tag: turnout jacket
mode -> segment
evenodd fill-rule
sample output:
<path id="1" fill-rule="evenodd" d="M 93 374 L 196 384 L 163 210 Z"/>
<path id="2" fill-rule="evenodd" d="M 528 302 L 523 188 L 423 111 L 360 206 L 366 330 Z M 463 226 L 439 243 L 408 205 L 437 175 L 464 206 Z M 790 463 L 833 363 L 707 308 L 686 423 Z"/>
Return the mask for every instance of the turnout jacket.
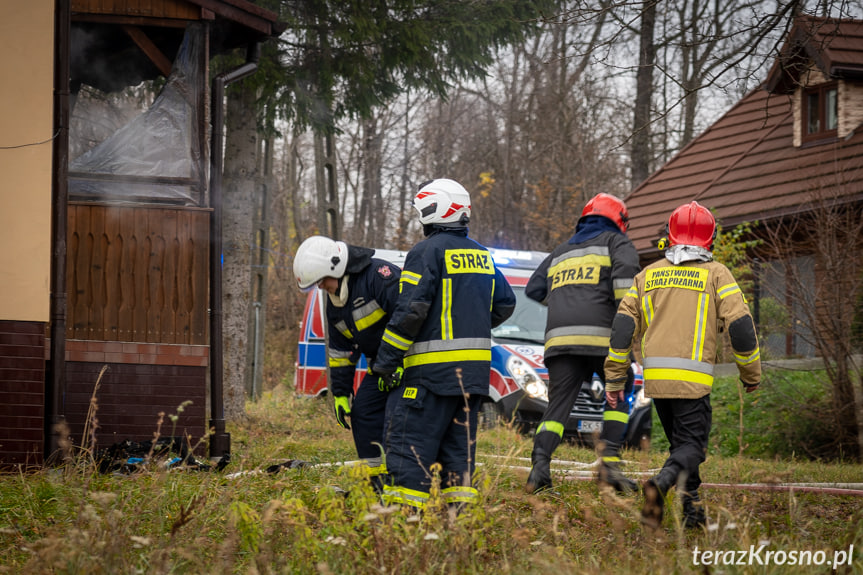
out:
<path id="1" fill-rule="evenodd" d="M 433 226 L 427 238 L 415 245 L 407 255 L 400 279 L 400 298 L 396 309 L 384 333 L 374 371 L 384 373 L 394 371 L 403 361 L 405 386 L 423 386 L 438 395 L 488 394 L 491 356 L 491 328 L 500 324 L 513 313 L 516 302 L 514 292 L 504 276 L 494 265 L 491 254 L 486 248 L 468 237 L 466 227 L 448 228 Z"/>
<path id="2" fill-rule="evenodd" d="M 699 398 L 711 393 L 720 332 L 727 327 L 741 380 L 746 385 L 759 385 L 761 376 L 760 353 L 753 321 L 743 294 L 728 268 L 716 261 L 688 261 L 675 265 L 664 259 L 650 265 L 637 275 L 633 285 L 622 301 L 614 321 L 609 354 L 605 361 L 606 389 L 611 392 L 622 389 L 630 362 L 630 353 L 633 342 L 639 344 L 643 365 L 645 395 L 657 398 Z"/>
<path id="3" fill-rule="evenodd" d="M 361 354 L 365 355 L 370 365 L 375 359 L 384 330 L 396 306 L 398 299 L 399 268 L 387 261 L 371 257 L 375 250 L 362 247 L 348 246 L 348 261 L 344 275 L 340 282 L 340 290 L 347 290 L 345 304 L 337 305 L 338 298 L 331 296 L 327 298 L 326 314 L 328 325 L 328 341 L 327 352 L 331 389 L 334 396 L 352 396 L 356 366 Z"/>
<path id="4" fill-rule="evenodd" d="M 611 225 L 601 224 L 605 229 L 589 239 L 575 243 L 581 230 L 568 242 L 557 246 L 532 274 L 525 289 L 526 296 L 548 306 L 548 312 L 545 339 L 545 358 L 563 354 L 605 356 L 608 350 L 612 324 L 619 301 L 631 286 L 633 278 L 640 269 L 636 250 L 628 237 L 619 231 L 609 219 L 599 216 L 593 216 Z"/>

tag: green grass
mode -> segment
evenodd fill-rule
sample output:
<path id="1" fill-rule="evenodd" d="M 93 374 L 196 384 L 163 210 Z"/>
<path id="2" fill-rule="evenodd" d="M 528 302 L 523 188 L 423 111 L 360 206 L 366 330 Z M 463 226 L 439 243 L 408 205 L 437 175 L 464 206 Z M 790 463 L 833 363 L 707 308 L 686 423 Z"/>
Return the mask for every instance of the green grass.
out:
<path id="1" fill-rule="evenodd" d="M 355 459 L 350 432 L 335 426 L 328 400 L 300 398 L 281 386 L 250 405 L 245 422 L 230 425 L 233 461 L 223 473 L 152 469 L 132 475 L 100 475 L 84 462 L 26 475 L 0 475 L 0 572 L 89 574 L 142 573 L 318 573 L 322 574 L 439 573 L 563 574 L 586 573 L 826 573 L 829 567 L 795 568 L 777 565 L 705 567 L 693 565 L 693 550 L 742 551 L 765 542 L 768 550 L 826 551 L 856 549 L 851 568 L 841 567 L 839 573 L 863 573 L 863 497 L 704 488 L 703 496 L 713 528 L 701 532 L 681 529 L 678 506 L 670 505 L 662 531 L 645 531 L 639 524 L 640 496 L 625 498 L 600 490 L 594 481 L 556 474 L 556 493 L 530 497 L 523 492 L 531 440 L 503 425 L 480 432 L 478 439 L 478 483 L 483 503 L 458 517 L 449 516 L 437 497 L 421 517 L 400 509 L 381 507 L 364 479 L 345 466 L 318 465 L 267 474 L 260 471 L 271 464 L 294 460 L 322 464 Z M 764 438 L 749 436 L 749 429 L 770 429 L 756 409 L 744 413 L 744 456 L 738 456 L 738 447 L 724 444 L 739 436 L 739 420 L 729 414 L 727 423 L 718 412 L 739 413 L 722 405 L 724 391 L 717 387 L 714 405 L 715 434 L 701 475 L 706 483 L 796 482 L 858 482 L 862 476 L 860 464 L 818 462 L 798 456 L 765 456 Z M 652 450 L 624 452 L 628 473 L 649 473 L 663 464 L 662 429 L 656 426 Z M 556 451 L 553 469 L 564 470 L 563 461 L 592 462 L 597 457 L 592 451 L 565 443 Z M 767 385 L 759 399 L 745 398 L 747 402 L 767 403 Z"/>

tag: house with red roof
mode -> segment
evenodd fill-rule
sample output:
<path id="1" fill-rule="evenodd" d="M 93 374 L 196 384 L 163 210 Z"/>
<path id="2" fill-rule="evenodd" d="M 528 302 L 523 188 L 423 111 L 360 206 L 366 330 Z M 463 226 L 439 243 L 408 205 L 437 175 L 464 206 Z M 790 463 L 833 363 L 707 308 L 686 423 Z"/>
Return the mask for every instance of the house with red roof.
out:
<path id="1" fill-rule="evenodd" d="M 742 98 L 736 105 L 625 198 L 631 216 L 629 233 L 644 265 L 663 256 L 656 243 L 664 236 L 667 219 L 676 207 L 694 200 L 711 209 L 724 231 L 749 221 L 763 239 L 767 230 L 801 221 L 819 209 L 859 210 L 863 202 L 863 21 L 799 17 L 762 85 Z M 768 260 L 777 257 L 766 250 L 758 254 L 765 264 L 756 270 L 756 298 L 776 296 L 791 288 L 784 267 Z M 782 337 L 772 339 L 770 347 L 777 355 L 806 356 L 815 353 L 807 328 L 792 329 Z M 816 254 L 803 227 L 796 225 L 794 236 L 799 241 L 795 256 L 813 283 L 825 280 Z M 802 323 L 792 316 L 790 325 Z"/>

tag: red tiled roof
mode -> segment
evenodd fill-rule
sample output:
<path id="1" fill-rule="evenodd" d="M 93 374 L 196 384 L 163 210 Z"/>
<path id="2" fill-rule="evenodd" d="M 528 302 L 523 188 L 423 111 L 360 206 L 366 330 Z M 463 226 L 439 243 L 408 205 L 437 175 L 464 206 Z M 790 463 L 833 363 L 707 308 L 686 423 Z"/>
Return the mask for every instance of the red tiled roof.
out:
<path id="1" fill-rule="evenodd" d="M 793 118 L 790 94 L 771 94 L 764 89 L 758 89 L 747 95 L 721 118 L 625 198 L 630 215 L 629 235 L 641 255 L 658 254 L 654 242 L 664 235 L 665 224 L 671 212 L 680 205 L 695 200 L 713 210 L 720 224 L 728 228 L 745 221 L 765 220 L 805 210 L 815 191 L 826 189 L 849 201 L 863 201 L 863 127 L 859 127 L 843 140 L 795 148 L 793 144 Z M 854 53 L 863 63 L 863 22 L 855 22 L 854 28 L 861 31 Z"/>

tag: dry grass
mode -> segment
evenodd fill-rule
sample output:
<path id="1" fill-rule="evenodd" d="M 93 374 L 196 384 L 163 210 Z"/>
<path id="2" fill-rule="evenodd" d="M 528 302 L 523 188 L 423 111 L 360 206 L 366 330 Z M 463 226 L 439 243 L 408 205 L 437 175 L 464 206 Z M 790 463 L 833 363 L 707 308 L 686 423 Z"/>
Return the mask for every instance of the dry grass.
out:
<path id="1" fill-rule="evenodd" d="M 684 531 L 675 505 L 660 532 L 646 531 L 639 523 L 640 497 L 622 498 L 599 489 L 592 480 L 557 473 L 556 493 L 528 497 L 523 490 L 531 441 L 504 426 L 480 432 L 478 481 L 483 504 L 457 517 L 450 516 L 437 499 L 421 517 L 399 509 L 381 507 L 363 478 L 350 468 L 325 464 L 355 458 L 350 433 L 334 425 L 327 400 L 298 398 L 279 386 L 248 407 L 249 418 L 240 426 L 231 426 L 233 461 L 223 473 L 163 469 L 157 465 L 131 475 L 100 475 L 83 459 L 34 474 L 0 476 L 0 573 L 114 574 L 119 573 L 312 573 L 331 574 L 432 573 L 570 574 L 581 573 L 789 573 L 788 565 L 723 566 L 707 568 L 693 564 L 693 550 L 742 551 L 765 543 L 767 550 L 827 551 L 855 549 L 852 565 L 840 567 L 839 573 L 863 573 L 863 497 L 714 489 L 703 490 L 712 527 L 702 531 Z M 860 465 L 711 457 L 701 468 L 705 482 L 860 482 Z M 663 452 L 625 452 L 630 473 L 647 472 L 662 465 Z M 585 464 L 596 458 L 590 450 L 563 444 L 555 457 Z M 318 464 L 271 474 L 260 471 L 288 459 Z M 790 569 L 790 573 L 825 573 L 829 566 Z"/>

